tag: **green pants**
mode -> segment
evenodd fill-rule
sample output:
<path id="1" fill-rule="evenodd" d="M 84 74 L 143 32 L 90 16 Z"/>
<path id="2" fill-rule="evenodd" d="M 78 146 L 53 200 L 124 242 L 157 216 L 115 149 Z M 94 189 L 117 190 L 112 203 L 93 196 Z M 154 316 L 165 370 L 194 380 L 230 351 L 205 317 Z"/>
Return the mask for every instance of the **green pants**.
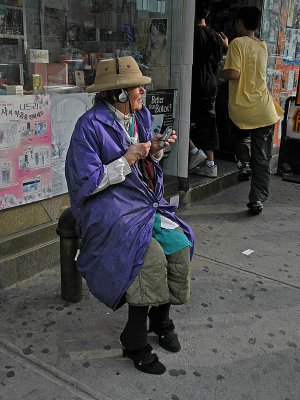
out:
<path id="1" fill-rule="evenodd" d="M 138 306 L 154 305 L 156 306 L 161 304 L 168 303 L 177 305 L 186 303 L 190 297 L 190 248 L 187 247 L 170 255 L 165 255 L 160 245 L 156 239 L 152 238 L 145 255 L 144 263 L 140 271 L 126 292 L 126 300 L 129 305 Z"/>
<path id="2" fill-rule="evenodd" d="M 242 130 L 235 126 L 232 128 L 235 136 L 235 149 L 237 158 L 243 163 L 249 162 L 252 170 L 251 187 L 249 195 L 249 201 L 252 202 L 259 201 L 263 202 L 268 198 L 270 178 L 270 163 L 272 156 L 272 144 L 274 125 L 254 129 Z"/>

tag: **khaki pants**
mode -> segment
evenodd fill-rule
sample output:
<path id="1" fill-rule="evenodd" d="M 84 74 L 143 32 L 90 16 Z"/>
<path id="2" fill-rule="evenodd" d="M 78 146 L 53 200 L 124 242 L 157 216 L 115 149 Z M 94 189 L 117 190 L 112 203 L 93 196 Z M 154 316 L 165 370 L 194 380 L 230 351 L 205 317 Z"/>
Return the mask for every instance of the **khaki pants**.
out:
<path id="1" fill-rule="evenodd" d="M 156 239 L 152 238 L 145 255 L 144 263 L 139 273 L 126 292 L 126 300 L 129 305 L 136 306 L 141 306 L 152 305 L 157 306 L 161 304 L 168 303 L 177 305 L 186 303 L 190 297 L 190 248 L 186 247 L 183 249 L 170 255 L 165 255 L 162 248 Z"/>

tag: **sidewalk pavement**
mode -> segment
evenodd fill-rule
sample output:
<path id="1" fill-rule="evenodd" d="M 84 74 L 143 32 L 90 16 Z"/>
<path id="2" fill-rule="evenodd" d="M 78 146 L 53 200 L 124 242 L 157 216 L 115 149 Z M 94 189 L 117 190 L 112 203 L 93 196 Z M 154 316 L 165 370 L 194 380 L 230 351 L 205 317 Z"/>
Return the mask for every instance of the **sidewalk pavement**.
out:
<path id="1" fill-rule="evenodd" d="M 242 400 L 300 400 L 300 268 L 300 185 L 284 182 L 278 176 L 272 176 L 270 196 L 262 215 L 249 217 L 245 208 L 249 186 L 247 182 L 240 183 L 198 203 L 179 214 L 192 225 L 196 234 L 196 245 L 192 274 L 192 295 L 189 304 L 172 308 L 172 314 L 182 345 L 182 350 L 174 355 L 159 347 L 157 337 L 149 334 L 149 341 L 167 368 L 166 373 L 160 376 L 147 375 L 136 370 L 131 360 L 122 357 L 118 339 L 126 320 L 126 306 L 113 313 L 91 296 L 84 284 L 84 299 L 78 304 L 66 304 L 60 297 L 60 274 L 58 269 L 46 271 L 29 280 L 1 292 L 0 317 L 0 400 Z"/>

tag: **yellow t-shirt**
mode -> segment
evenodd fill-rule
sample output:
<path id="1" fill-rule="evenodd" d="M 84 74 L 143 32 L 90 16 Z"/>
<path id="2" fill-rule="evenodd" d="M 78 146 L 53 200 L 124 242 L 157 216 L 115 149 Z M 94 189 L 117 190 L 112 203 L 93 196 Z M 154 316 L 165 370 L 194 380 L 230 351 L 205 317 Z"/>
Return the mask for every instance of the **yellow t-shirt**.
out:
<path id="1" fill-rule="evenodd" d="M 226 57 L 224 69 L 233 69 L 240 72 L 240 77 L 236 80 L 229 80 L 229 115 L 234 124 L 241 129 L 253 129 L 274 124 L 280 119 L 284 112 L 272 97 L 267 87 L 266 78 L 266 72 L 268 56 L 266 41 L 256 41 L 246 36 L 236 38 L 230 43 Z"/>

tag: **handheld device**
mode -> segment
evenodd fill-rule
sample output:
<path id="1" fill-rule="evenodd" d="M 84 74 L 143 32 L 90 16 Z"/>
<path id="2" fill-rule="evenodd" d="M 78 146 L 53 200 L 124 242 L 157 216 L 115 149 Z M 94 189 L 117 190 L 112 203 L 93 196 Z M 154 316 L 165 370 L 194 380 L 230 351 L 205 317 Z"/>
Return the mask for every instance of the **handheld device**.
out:
<path id="1" fill-rule="evenodd" d="M 167 127 L 163 133 L 161 138 L 159 140 L 159 145 L 158 143 L 159 148 L 164 148 L 165 146 L 165 141 L 168 140 L 172 133 L 172 127 Z"/>

